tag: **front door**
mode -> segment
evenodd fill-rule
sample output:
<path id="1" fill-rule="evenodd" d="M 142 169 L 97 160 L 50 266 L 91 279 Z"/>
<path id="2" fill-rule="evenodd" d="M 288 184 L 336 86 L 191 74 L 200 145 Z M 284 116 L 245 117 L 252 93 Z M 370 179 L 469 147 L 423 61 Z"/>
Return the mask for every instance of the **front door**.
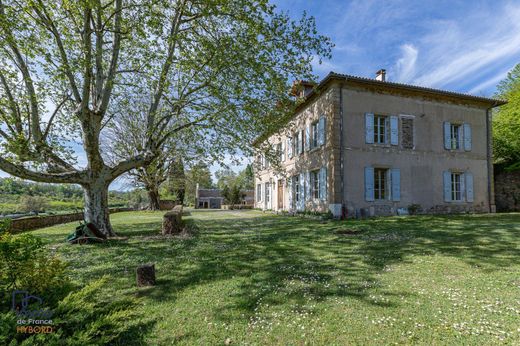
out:
<path id="1" fill-rule="evenodd" d="M 284 202 L 283 185 L 283 180 L 278 180 L 278 189 L 277 193 L 278 201 L 278 210 L 283 210 L 284 206 L 283 200 Z"/>

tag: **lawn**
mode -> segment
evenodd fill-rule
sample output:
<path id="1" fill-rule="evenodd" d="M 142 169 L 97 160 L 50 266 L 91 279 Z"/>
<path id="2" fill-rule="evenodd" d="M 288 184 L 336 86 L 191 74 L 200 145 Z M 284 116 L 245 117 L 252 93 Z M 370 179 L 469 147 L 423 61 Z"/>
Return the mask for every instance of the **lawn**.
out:
<path id="1" fill-rule="evenodd" d="M 141 340 L 122 340 L 126 344 L 185 344 L 208 345 L 219 344 L 290 345 L 307 344 L 334 345 L 358 344 L 367 345 L 399 344 L 450 345 L 520 344 L 520 214 L 431 217 L 426 216 L 382 218 L 362 221 L 322 221 L 272 215 L 256 211 L 193 211 L 187 217 L 194 232 L 192 236 L 164 238 L 159 235 L 162 213 L 140 212 L 113 214 L 112 223 L 121 238 L 99 245 L 70 246 L 62 242 L 74 224 L 62 225 L 33 232 L 49 242 L 48 246 L 70 263 L 69 271 L 73 279 L 84 284 L 107 273 L 111 282 L 103 290 L 104 295 L 137 296 L 143 300 L 135 312 L 142 318 Z M 140 289 L 135 287 L 135 266 L 155 262 L 158 280 L 157 287 Z M 355 231 L 353 235 L 340 233 L 345 230 Z"/>

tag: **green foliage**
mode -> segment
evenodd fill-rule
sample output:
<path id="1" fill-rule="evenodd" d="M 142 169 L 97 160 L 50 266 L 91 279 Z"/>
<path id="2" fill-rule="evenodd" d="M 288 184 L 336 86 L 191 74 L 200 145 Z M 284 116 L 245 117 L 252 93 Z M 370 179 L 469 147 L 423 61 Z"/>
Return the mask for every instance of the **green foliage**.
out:
<path id="1" fill-rule="evenodd" d="M 410 204 L 407 208 L 410 215 L 415 215 L 421 212 L 422 210 L 422 206 L 419 204 Z"/>
<path id="2" fill-rule="evenodd" d="M 0 219 L 0 235 L 1 237 L 2 233 L 7 232 L 10 228 L 11 224 L 11 220 L 6 218 L 4 219 Z"/>
<path id="3" fill-rule="evenodd" d="M 13 235 L 7 232 L 0 234 L 0 287 L 3 294 L 8 294 L 14 289 L 24 289 L 36 294 L 41 294 L 49 297 L 54 294 L 58 294 L 56 288 L 65 286 L 66 280 L 64 274 L 66 266 L 58 257 L 49 255 L 43 245 L 41 239 L 29 234 Z"/>
<path id="4" fill-rule="evenodd" d="M 49 204 L 46 198 L 38 196 L 21 196 L 19 202 L 20 205 L 19 210 L 23 212 L 37 212 L 35 213 L 46 211 L 44 210 L 48 208 Z"/>
<path id="5" fill-rule="evenodd" d="M 195 196 L 196 185 L 199 184 L 199 187 L 205 189 L 209 189 L 214 187 L 210 171 L 208 167 L 204 162 L 200 161 L 192 165 L 186 172 L 185 191 L 185 195 L 186 203 L 192 205 L 194 204 Z"/>
<path id="6" fill-rule="evenodd" d="M 498 90 L 497 97 L 508 100 L 507 104 L 500 107 L 493 115 L 493 143 L 494 157 L 496 162 L 506 166 L 520 163 L 520 63 L 509 72 L 507 77 L 497 87 Z"/>

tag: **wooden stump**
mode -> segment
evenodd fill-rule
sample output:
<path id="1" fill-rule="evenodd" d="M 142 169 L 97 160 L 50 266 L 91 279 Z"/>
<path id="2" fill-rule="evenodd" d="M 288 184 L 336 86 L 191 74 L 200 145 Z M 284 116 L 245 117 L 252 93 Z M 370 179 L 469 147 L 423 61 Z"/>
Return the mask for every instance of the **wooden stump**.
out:
<path id="1" fill-rule="evenodd" d="M 142 265 L 136 268 L 136 275 L 137 285 L 138 287 L 147 286 L 154 286 L 156 282 L 155 275 L 155 269 L 154 264 L 145 264 L 147 265 Z"/>
<path id="2" fill-rule="evenodd" d="M 176 206 L 170 211 L 164 214 L 163 218 L 162 233 L 164 235 L 179 234 L 182 230 L 182 206 Z"/>

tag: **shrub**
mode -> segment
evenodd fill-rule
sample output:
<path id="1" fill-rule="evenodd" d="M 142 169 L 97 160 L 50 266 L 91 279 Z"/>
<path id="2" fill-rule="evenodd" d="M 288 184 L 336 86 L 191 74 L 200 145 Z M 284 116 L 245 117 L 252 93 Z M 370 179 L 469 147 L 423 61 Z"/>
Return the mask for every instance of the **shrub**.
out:
<path id="1" fill-rule="evenodd" d="M 422 210 L 422 208 L 420 204 L 412 204 L 407 207 L 410 215 L 415 215 L 421 212 Z"/>
<path id="2" fill-rule="evenodd" d="M 36 212 L 36 213 L 44 211 L 49 205 L 46 199 L 47 198 L 36 196 L 21 196 L 19 201 L 20 205 L 19 207 L 20 211 L 25 212 Z"/>
<path id="3" fill-rule="evenodd" d="M 7 232 L 0 234 L 0 290 L 2 295 L 10 295 L 11 291 L 15 289 L 22 289 L 27 290 L 33 294 L 45 296 L 48 299 L 58 299 L 68 286 L 64 274 L 65 264 L 56 257 L 48 254 L 43 246 L 42 241 L 38 238 L 29 234 L 13 235 Z M 4 303 L 9 301 L 9 299 L 1 299 Z"/>

